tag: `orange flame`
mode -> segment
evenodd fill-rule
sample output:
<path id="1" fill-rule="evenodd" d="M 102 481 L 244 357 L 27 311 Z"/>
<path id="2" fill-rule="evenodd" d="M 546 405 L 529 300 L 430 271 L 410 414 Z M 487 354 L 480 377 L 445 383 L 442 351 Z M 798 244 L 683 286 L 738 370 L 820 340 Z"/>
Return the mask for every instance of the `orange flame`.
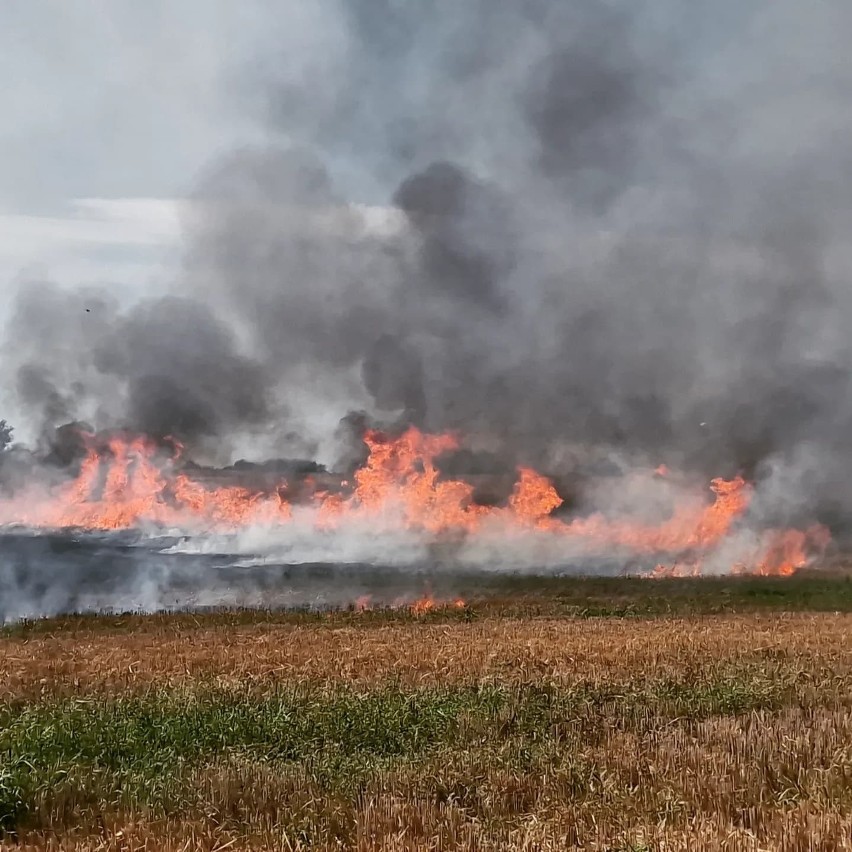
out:
<path id="1" fill-rule="evenodd" d="M 410 604 L 409 608 L 412 614 L 417 615 L 421 615 L 429 612 L 435 609 L 437 605 L 434 599 L 430 596 L 425 596 Z"/>
<path id="2" fill-rule="evenodd" d="M 346 494 L 313 492 L 314 520 L 317 530 L 332 530 L 349 518 L 415 530 L 434 536 L 477 533 L 485 522 L 558 541 L 573 539 L 600 553 L 619 548 L 641 554 L 672 554 L 672 563 L 658 566 L 651 576 L 690 576 L 702 571 L 702 558 L 720 544 L 749 506 L 753 489 L 741 478 L 712 480 L 713 502 L 689 501 L 677 506 L 669 519 L 655 526 L 629 520 L 610 520 L 600 514 L 564 521 L 552 515 L 564 503 L 550 479 L 529 468 L 520 468 L 513 492 L 505 507 L 486 507 L 473 502 L 474 487 L 464 481 L 442 478 L 434 462 L 438 456 L 459 446 L 458 440 L 449 434 L 430 435 L 411 428 L 395 439 L 373 430 L 364 437 L 370 453 Z M 0 500 L 0 525 L 108 530 L 149 525 L 199 531 L 230 531 L 253 524 L 284 524 L 292 519 L 292 507 L 277 489 L 265 494 L 234 486 L 210 487 L 179 470 L 182 447 L 174 441 L 165 448 L 141 437 L 115 436 L 99 445 L 89 436 L 87 453 L 74 480 L 55 489 L 33 487 L 11 499 Z M 763 549 L 742 566 L 731 566 L 733 571 L 787 575 L 808 564 L 810 554 L 825 548 L 829 534 L 821 527 L 806 531 L 786 530 L 765 534 Z M 426 612 L 436 604 L 429 596 L 411 605 L 414 612 Z M 668 470 L 661 466 L 655 474 L 666 477 Z"/>
<path id="3" fill-rule="evenodd" d="M 447 609 L 451 608 L 460 609 L 464 609 L 466 605 L 465 601 L 459 598 L 450 602 L 446 601 L 441 602 L 435 599 L 430 592 L 426 592 L 422 597 L 409 604 L 408 608 L 413 615 L 421 615 L 439 609 Z"/>
<path id="4" fill-rule="evenodd" d="M 451 608 L 464 609 L 467 605 L 465 601 L 459 598 L 449 602 L 441 602 L 436 600 L 428 590 L 422 597 L 408 603 L 398 600 L 388 608 L 393 609 L 407 608 L 412 614 L 417 615 L 425 614 L 434 610 Z M 353 609 L 357 612 L 367 612 L 374 610 L 372 595 L 363 595 L 354 600 Z"/>

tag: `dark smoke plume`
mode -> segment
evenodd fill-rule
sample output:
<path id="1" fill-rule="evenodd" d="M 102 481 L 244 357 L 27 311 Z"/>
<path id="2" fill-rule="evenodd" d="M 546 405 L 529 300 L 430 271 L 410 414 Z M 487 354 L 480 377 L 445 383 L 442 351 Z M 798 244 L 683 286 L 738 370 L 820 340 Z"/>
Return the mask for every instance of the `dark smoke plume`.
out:
<path id="1" fill-rule="evenodd" d="M 632 457 L 686 467 L 703 476 L 745 472 L 760 479 L 795 470 L 785 481 L 800 494 L 785 510 L 829 513 L 852 507 L 850 405 L 852 290 L 847 283 L 852 164 L 844 143 L 852 124 L 852 63 L 839 33 L 848 32 L 852 17 L 844 0 L 809 5 L 783 2 L 661 4 L 487 0 L 465 3 L 326 2 L 317 5 L 338 37 L 326 55 L 304 57 L 304 73 L 294 74 L 294 57 L 268 57 L 257 85 L 266 95 L 269 147 L 239 150 L 205 172 L 188 206 L 186 266 L 178 293 L 124 309 L 100 295 L 97 310 L 83 316 L 80 295 L 42 289 L 22 293 L 7 348 L 20 406 L 44 429 L 70 419 L 137 428 L 210 448 L 250 434 L 274 456 L 279 436 L 329 450 L 357 422 L 414 423 L 428 430 L 458 429 L 507 463 L 534 463 L 570 479 Z M 380 227 L 354 201 L 368 197 L 387 206 Z M 368 412 L 336 430 L 337 420 L 356 409 Z"/>

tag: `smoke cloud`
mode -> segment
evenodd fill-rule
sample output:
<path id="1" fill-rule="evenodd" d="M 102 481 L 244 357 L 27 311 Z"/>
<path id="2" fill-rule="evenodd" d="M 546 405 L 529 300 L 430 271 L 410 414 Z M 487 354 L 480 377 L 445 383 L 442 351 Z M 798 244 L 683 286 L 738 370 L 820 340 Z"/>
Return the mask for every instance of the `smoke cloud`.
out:
<path id="1" fill-rule="evenodd" d="M 238 445 L 277 455 L 294 446 L 347 462 L 353 422 L 413 423 L 427 430 L 461 430 L 475 450 L 494 452 L 507 466 L 529 462 L 570 480 L 629 458 L 677 466 L 700 476 L 746 474 L 793 489 L 775 512 L 835 517 L 852 507 L 852 433 L 849 429 L 852 295 L 847 279 L 852 166 L 845 141 L 852 126 L 852 64 L 842 34 L 850 31 L 852 12 L 842 0 L 809 4 L 783 2 L 674 4 L 484 0 L 472 3 L 324 2 L 311 3 L 308 48 L 289 41 L 246 71 L 235 91 L 251 89 L 246 107 L 262 112 L 267 144 L 234 151 L 203 171 L 185 208 L 186 248 L 182 274 L 169 297 L 126 306 L 97 291 L 71 292 L 32 282 L 21 292 L 6 337 L 5 366 L 20 408 L 45 436 L 68 419 L 174 436 L 198 454 L 228 453 Z"/>

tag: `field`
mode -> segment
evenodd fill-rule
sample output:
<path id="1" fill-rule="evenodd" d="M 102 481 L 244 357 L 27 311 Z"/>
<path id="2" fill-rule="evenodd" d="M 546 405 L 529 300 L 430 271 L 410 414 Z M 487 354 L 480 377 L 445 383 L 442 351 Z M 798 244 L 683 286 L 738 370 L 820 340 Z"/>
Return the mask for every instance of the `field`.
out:
<path id="1" fill-rule="evenodd" d="M 245 611 L 152 616 L 72 617 L 14 625 L 0 640 L 0 847 L 41 849 L 530 850 L 807 850 L 852 849 L 852 580 L 840 574 L 809 574 L 785 580 L 534 580 L 457 581 L 453 591 L 464 596 L 468 606 L 440 608 L 418 615 L 402 610 L 318 614 Z"/>

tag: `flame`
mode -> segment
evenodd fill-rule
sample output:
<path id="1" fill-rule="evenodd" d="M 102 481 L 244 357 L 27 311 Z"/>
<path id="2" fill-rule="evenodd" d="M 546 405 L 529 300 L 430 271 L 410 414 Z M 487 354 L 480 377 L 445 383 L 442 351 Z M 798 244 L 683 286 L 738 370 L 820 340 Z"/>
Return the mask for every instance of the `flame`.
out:
<path id="1" fill-rule="evenodd" d="M 417 600 L 410 604 L 409 608 L 412 614 L 417 615 L 421 615 L 429 612 L 435 609 L 437 605 L 434 599 L 430 594 Z"/>
<path id="2" fill-rule="evenodd" d="M 462 609 L 466 608 L 466 602 L 460 598 L 450 601 L 439 601 L 434 598 L 430 592 L 426 592 L 422 597 L 414 601 L 408 605 L 409 611 L 415 615 L 421 615 L 439 609 Z"/>
<path id="3" fill-rule="evenodd" d="M 695 498 L 678 504 L 669 518 L 656 526 L 630 520 L 611 520 L 599 513 L 566 521 L 553 515 L 564 503 L 551 480 L 531 468 L 520 468 L 507 506 L 480 506 L 473 500 L 474 487 L 466 482 L 441 477 L 435 459 L 459 446 L 458 438 L 450 434 L 429 435 L 411 427 L 397 438 L 372 430 L 364 436 L 370 455 L 341 493 L 326 493 L 312 486 L 313 523 L 318 531 L 330 531 L 353 517 L 378 530 L 400 527 L 432 536 L 463 536 L 479 532 L 486 525 L 541 537 L 553 542 L 577 540 L 590 550 L 603 553 L 622 550 L 647 555 L 670 554 L 672 559 L 654 569 L 652 577 L 691 576 L 702 572 L 705 556 L 722 543 L 749 507 L 753 488 L 741 477 L 711 481 L 712 502 Z M 292 506 L 282 495 L 286 483 L 267 493 L 236 486 L 213 487 L 196 480 L 181 467 L 183 447 L 174 440 L 159 444 L 140 436 L 114 435 L 104 441 L 85 435 L 87 453 L 74 480 L 56 488 L 34 486 L 12 498 L 0 499 L 0 524 L 42 528 L 123 529 L 148 525 L 197 531 L 231 531 L 248 526 L 286 524 L 293 518 Z M 733 571 L 787 576 L 808 564 L 811 555 L 824 549 L 829 539 L 824 528 L 771 531 L 761 537 L 762 546 L 743 563 L 729 568 Z M 437 605 L 429 595 L 410 605 L 415 613 L 427 612 Z M 653 475 L 668 476 L 670 471 L 662 465 Z M 355 606 L 368 609 L 370 601 L 358 602 Z"/>
<path id="4" fill-rule="evenodd" d="M 439 534 L 452 528 L 473 529 L 484 510 L 472 503 L 473 487 L 461 481 L 441 481 L 433 460 L 438 456 L 459 446 L 458 440 L 452 435 L 426 435 L 413 427 L 395 440 L 377 431 L 369 431 L 364 438 L 370 452 L 367 462 L 355 475 L 355 489 L 350 502 L 335 505 L 333 514 L 339 514 L 344 507 L 354 508 L 368 515 L 381 516 L 392 506 L 401 513 L 403 525 Z"/>
<path id="5" fill-rule="evenodd" d="M 552 511 L 562 505 L 563 501 L 552 484 L 550 480 L 533 470 L 526 468 L 520 468 L 518 472 L 519 477 L 509 501 L 510 508 L 519 521 L 542 529 L 550 528 L 551 522 L 549 517 Z"/>
<path id="6" fill-rule="evenodd" d="M 423 596 L 406 604 L 405 599 L 401 599 L 392 604 L 387 608 L 394 609 L 406 608 L 414 615 L 422 615 L 434 610 L 451 608 L 464 609 L 467 605 L 465 601 L 459 598 L 452 601 L 437 601 L 430 592 L 426 591 Z M 367 612 L 374 610 L 373 599 L 371 595 L 361 595 L 355 601 L 352 608 L 357 612 Z"/>
<path id="7" fill-rule="evenodd" d="M 291 508 L 277 496 L 254 494 L 240 487 L 207 488 L 174 469 L 181 448 L 165 450 L 144 438 L 113 436 L 103 447 L 91 442 L 76 479 L 50 494 L 32 490 L 11 500 L 0 501 L 0 525 L 18 524 L 35 527 L 104 530 L 124 529 L 147 524 L 195 529 L 229 528 L 257 521 L 287 520 Z"/>
<path id="8" fill-rule="evenodd" d="M 757 568 L 756 573 L 766 576 L 774 575 L 789 576 L 808 565 L 810 552 L 823 552 L 830 542 L 831 537 L 829 531 L 821 525 L 815 525 L 804 531 L 794 529 L 777 531 L 772 534 L 772 539 Z M 743 566 L 743 570 L 748 571 L 748 566 Z"/>

